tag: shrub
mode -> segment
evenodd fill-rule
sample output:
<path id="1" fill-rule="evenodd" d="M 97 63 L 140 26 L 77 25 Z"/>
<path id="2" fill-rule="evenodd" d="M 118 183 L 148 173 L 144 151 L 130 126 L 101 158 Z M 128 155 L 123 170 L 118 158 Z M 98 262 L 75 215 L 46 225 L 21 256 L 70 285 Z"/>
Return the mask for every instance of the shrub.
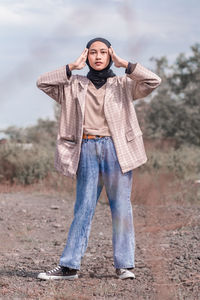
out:
<path id="1" fill-rule="evenodd" d="M 148 157 L 149 159 L 147 163 L 143 168 L 143 170 L 150 172 L 157 170 L 161 170 L 167 172 L 171 172 L 178 177 L 182 179 L 190 179 L 197 178 L 200 174 L 200 148 L 193 146 L 185 145 L 175 150 L 175 149 L 171 148 L 168 152 L 166 152 L 159 150 L 153 150 L 152 152 L 148 152 Z"/>
<path id="2" fill-rule="evenodd" d="M 8 181 L 12 183 L 18 183 L 26 185 L 27 184 L 31 184 L 39 181 L 47 176 L 49 172 L 51 172 L 54 167 L 54 155 L 53 151 L 38 145 L 33 145 L 30 149 L 26 149 L 23 144 L 8 143 L 0 146 L 0 181 Z"/>

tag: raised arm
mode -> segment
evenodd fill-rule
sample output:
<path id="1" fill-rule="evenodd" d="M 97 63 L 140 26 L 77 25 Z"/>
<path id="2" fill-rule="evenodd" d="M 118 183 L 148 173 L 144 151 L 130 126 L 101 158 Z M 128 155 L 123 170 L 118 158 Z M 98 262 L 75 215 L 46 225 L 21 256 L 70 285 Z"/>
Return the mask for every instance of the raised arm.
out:
<path id="1" fill-rule="evenodd" d="M 114 63 L 114 64 L 117 68 L 122 67 L 126 68 L 125 72 L 130 79 L 132 79 L 132 83 L 130 80 L 127 87 L 131 86 L 130 87 L 132 91 L 132 95 L 134 101 L 135 100 L 139 98 L 143 98 L 150 94 L 153 90 L 159 86 L 161 82 L 161 78 L 151 71 L 139 64 L 140 63 L 133 64 L 123 59 L 116 55 L 116 54 L 112 47 L 110 47 L 110 54 Z"/>
<path id="2" fill-rule="evenodd" d="M 59 103 L 61 103 L 62 99 L 63 91 L 63 86 L 66 85 L 70 84 L 71 71 L 76 69 L 78 70 L 82 69 L 85 65 L 85 62 L 87 58 L 87 53 L 88 49 L 85 49 L 75 62 L 71 63 L 56 70 L 49 72 L 46 73 L 40 76 L 37 81 L 37 87 L 47 94 L 49 96 Z"/>
<path id="3" fill-rule="evenodd" d="M 44 74 L 39 77 L 36 83 L 38 88 L 42 90 L 44 92 L 49 96 L 59 103 L 61 103 L 61 99 L 63 87 L 64 84 L 69 84 L 69 79 L 67 76 L 66 70 L 66 66 L 64 66 L 58 69 Z"/>
<path id="4" fill-rule="evenodd" d="M 129 63 L 129 65 L 126 73 L 129 78 L 133 80 L 131 86 L 132 84 L 132 92 L 133 100 L 146 97 L 148 95 L 155 89 L 159 86 L 161 82 L 161 78 L 157 75 L 148 69 L 144 67 L 140 64 L 139 63 L 133 64 Z"/>

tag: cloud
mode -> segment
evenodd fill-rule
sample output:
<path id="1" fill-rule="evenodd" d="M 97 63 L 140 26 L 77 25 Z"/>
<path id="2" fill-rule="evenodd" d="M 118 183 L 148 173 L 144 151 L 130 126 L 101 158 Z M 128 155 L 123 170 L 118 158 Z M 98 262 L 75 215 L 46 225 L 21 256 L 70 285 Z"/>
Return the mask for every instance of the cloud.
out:
<path id="1" fill-rule="evenodd" d="M 20 15 L 15 12 L 11 10 L 7 7 L 6 6 L 0 5 L 0 22 L 1 26 L 8 25 L 8 24 L 11 25 L 17 25 L 15 24 L 19 25 L 23 23 L 22 22 Z"/>
<path id="2" fill-rule="evenodd" d="M 183 22 L 183 16 L 178 17 L 166 12 L 158 13 L 153 7 L 150 13 L 144 7 L 141 13 L 134 4 L 137 1 L 130 1 L 112 0 L 107 2 L 113 9 L 107 9 L 109 5 L 102 5 L 105 1 L 103 0 L 100 7 L 96 1 L 86 1 L 82 2 L 78 1 L 49 0 L 37 1 L 32 0 L 26 1 L 21 1 L 1 1 L 0 8 L 0 26 L 8 27 L 12 27 L 14 32 L 18 32 L 20 28 L 22 38 L 29 40 L 42 39 L 54 38 L 58 40 L 69 38 L 77 38 L 81 37 L 87 39 L 89 36 L 102 35 L 113 38 L 122 42 L 129 41 L 133 41 L 139 38 L 148 41 L 152 36 L 164 40 L 169 39 L 169 35 L 184 34 L 183 32 L 191 30 L 187 22 Z"/>
<path id="3" fill-rule="evenodd" d="M 187 1 L 179 0 L 173 2 L 173 9 L 169 10 L 173 0 L 167 2 L 140 0 L 103 0 L 99 1 L 89 0 L 10 0 L 0 0 L 0 28 L 1 48 L 0 64 L 3 71 L 0 75 L 1 95 L 1 102 L 15 102 L 15 97 L 29 99 L 35 87 L 35 80 L 40 73 L 50 70 L 68 62 L 77 57 L 88 40 L 96 36 L 102 36 L 110 40 L 119 55 L 131 60 L 145 62 L 152 56 L 158 57 L 164 55 L 175 57 L 180 50 L 184 52 L 199 36 L 199 30 L 197 14 L 197 5 L 192 7 L 187 2 L 187 9 L 184 9 Z M 183 3 L 181 7 L 181 14 L 177 4 Z M 190 10 L 190 17 L 189 17 L 186 10 Z M 12 81 L 12 88 L 9 87 Z M 23 91 L 26 85 L 26 92 Z M 1 105 L 2 114 L 4 114 Z"/>
<path id="4" fill-rule="evenodd" d="M 70 15 L 72 9 L 72 5 L 66 3 L 65 2 L 63 6 L 63 1 L 55 0 L 54 1 L 50 0 L 36 1 L 31 0 L 27 1 L 1 1 L 0 8 L 0 25 L 9 27 L 14 25 L 17 26 L 35 26 L 35 29 L 41 28 L 41 26 L 46 25 L 45 28 L 47 31 L 54 26 L 58 21 L 64 17 L 68 19 Z"/>
<path id="5" fill-rule="evenodd" d="M 119 34 L 121 38 L 126 38 L 125 21 L 119 11 L 117 11 L 118 6 L 117 3 L 122 3 L 122 1 L 101 1 L 106 2 L 110 5 L 100 5 L 95 1 L 75 1 L 48 0 L 38 1 L 31 0 L 27 1 L 19 1 L 1 1 L 0 8 L 0 26 L 24 26 L 24 31 L 28 27 L 34 28 L 36 30 L 42 29 L 38 32 L 40 36 L 44 31 L 47 35 L 55 26 L 59 28 L 61 33 L 69 27 L 71 35 L 87 36 L 93 32 L 101 32 L 103 33 L 110 32 L 110 35 L 115 35 Z M 111 5 L 113 9 L 106 9 Z M 17 31 L 17 27 L 13 29 Z"/>

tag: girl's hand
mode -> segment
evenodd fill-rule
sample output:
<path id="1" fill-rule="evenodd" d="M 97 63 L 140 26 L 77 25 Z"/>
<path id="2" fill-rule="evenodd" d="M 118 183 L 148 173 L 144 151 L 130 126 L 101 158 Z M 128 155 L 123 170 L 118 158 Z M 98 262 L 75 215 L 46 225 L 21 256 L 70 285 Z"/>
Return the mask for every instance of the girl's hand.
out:
<path id="1" fill-rule="evenodd" d="M 119 57 L 115 52 L 112 47 L 112 45 L 109 49 L 109 52 L 114 63 L 115 67 L 119 68 L 122 67 L 127 68 L 128 66 L 128 62 L 125 60 Z"/>
<path id="2" fill-rule="evenodd" d="M 75 62 L 68 64 L 69 68 L 71 71 L 77 69 L 75 70 L 79 70 L 85 67 L 86 63 L 85 63 L 87 59 L 88 50 L 89 49 L 85 48 L 81 55 L 77 59 Z"/>

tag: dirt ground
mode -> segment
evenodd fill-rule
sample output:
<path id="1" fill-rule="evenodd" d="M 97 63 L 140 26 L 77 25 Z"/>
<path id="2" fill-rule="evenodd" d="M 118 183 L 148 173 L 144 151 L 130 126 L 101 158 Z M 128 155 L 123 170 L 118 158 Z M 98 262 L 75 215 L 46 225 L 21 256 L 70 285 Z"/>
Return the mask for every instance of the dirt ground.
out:
<path id="1" fill-rule="evenodd" d="M 64 197 L 50 191 L 45 193 L 39 192 L 33 190 L 8 192 L 3 191 L 0 195 L 0 299 L 4 300 L 19 299 L 71 300 L 108 299 L 116 299 L 177 300 L 200 300 L 200 206 L 197 204 L 156 201 L 151 203 L 133 202 L 133 209 L 136 239 L 136 266 L 135 271 L 136 279 L 123 281 L 116 278 L 113 265 L 112 250 L 112 231 L 110 210 L 106 198 L 102 196 L 97 206 L 87 251 L 83 260 L 78 280 L 57 282 L 41 281 L 36 278 L 38 272 L 50 269 L 56 266 L 66 241 L 68 229 L 72 220 L 74 199 L 69 195 Z"/>

